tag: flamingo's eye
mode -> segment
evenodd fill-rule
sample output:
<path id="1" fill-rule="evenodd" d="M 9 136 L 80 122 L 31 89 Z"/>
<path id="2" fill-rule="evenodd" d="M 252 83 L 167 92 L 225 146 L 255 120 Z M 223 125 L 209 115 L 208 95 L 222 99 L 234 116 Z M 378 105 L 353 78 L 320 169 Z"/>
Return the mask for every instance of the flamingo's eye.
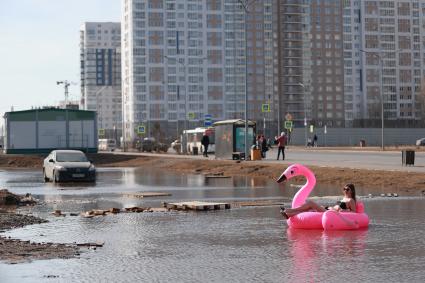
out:
<path id="1" fill-rule="evenodd" d="M 294 174 L 294 171 L 291 171 L 291 174 Z"/>

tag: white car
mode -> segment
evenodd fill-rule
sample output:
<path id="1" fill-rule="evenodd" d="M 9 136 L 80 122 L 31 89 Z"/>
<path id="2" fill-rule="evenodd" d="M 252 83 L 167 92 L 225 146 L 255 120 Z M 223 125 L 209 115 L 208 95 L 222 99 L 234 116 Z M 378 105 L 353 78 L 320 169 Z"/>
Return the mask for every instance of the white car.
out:
<path id="1" fill-rule="evenodd" d="M 54 150 L 44 159 L 43 166 L 43 174 L 45 182 L 51 181 L 55 182 L 74 181 L 82 181 L 95 182 L 96 178 L 96 169 L 94 165 L 88 160 L 86 156 L 82 151 L 74 150 Z"/>
<path id="2" fill-rule="evenodd" d="M 425 138 L 421 138 L 421 139 L 416 140 L 416 146 L 425 146 Z"/>

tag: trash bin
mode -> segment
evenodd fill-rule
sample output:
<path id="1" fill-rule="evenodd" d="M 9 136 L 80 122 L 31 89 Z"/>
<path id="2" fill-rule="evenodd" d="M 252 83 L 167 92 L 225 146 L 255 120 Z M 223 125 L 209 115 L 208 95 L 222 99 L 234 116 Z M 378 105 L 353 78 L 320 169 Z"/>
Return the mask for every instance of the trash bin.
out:
<path id="1" fill-rule="evenodd" d="M 193 155 L 198 155 L 198 147 L 194 146 L 196 147 L 192 147 L 192 151 Z"/>
<path id="2" fill-rule="evenodd" d="M 366 147 L 366 142 L 363 138 L 362 140 L 360 140 L 359 146 L 362 147 Z"/>
<path id="3" fill-rule="evenodd" d="M 259 160 L 263 159 L 261 157 L 261 150 L 259 149 L 251 149 L 251 160 Z"/>
<path id="4" fill-rule="evenodd" d="M 413 150 L 403 150 L 402 153 L 402 165 L 406 165 L 404 166 L 410 165 L 414 165 L 415 155 L 415 151 Z"/>

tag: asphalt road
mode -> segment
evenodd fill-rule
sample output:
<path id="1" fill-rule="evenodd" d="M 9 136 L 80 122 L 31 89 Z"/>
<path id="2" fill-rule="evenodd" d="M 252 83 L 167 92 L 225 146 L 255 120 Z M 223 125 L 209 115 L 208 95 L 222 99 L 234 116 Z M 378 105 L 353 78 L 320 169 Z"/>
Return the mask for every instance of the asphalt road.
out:
<path id="1" fill-rule="evenodd" d="M 402 155 L 401 151 L 375 151 L 367 150 L 363 151 L 359 149 L 353 150 L 349 150 L 339 149 L 335 150 L 329 149 L 301 148 L 297 147 L 288 147 L 286 151 L 286 157 L 285 161 L 280 160 L 276 161 L 277 153 L 277 148 L 275 147 L 267 152 L 266 159 L 261 160 L 264 162 L 292 164 L 297 163 L 314 166 L 340 167 L 360 169 L 408 171 L 413 172 L 425 172 L 425 152 L 415 152 L 415 162 L 414 166 L 402 166 Z M 129 152 L 114 152 L 117 154 L 122 154 L 156 156 L 163 156 L 179 158 L 200 159 L 206 159 L 201 155 L 194 156 L 192 155 L 177 155 L 171 148 L 168 154 L 164 154 Z M 210 154 L 208 159 L 215 159 L 214 155 Z"/>
<path id="2" fill-rule="evenodd" d="M 299 163 L 308 165 L 323 166 L 330 166 L 351 168 L 364 169 L 409 171 L 414 172 L 425 172 L 425 152 L 415 152 L 415 162 L 414 166 L 402 166 L 402 151 L 371 151 L 349 150 L 329 150 L 293 148 L 289 147 L 286 151 L 286 157 L 285 161 L 289 163 Z M 277 149 L 273 148 L 272 150 L 267 152 L 266 161 L 276 161 L 277 153 Z"/>

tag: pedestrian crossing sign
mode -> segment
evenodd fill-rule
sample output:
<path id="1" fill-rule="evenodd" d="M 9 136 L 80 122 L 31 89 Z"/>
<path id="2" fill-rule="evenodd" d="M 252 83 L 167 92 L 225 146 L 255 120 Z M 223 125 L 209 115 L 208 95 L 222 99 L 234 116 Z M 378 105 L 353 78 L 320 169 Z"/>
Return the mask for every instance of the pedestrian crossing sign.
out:
<path id="1" fill-rule="evenodd" d="M 271 111 L 270 108 L 270 104 L 262 104 L 262 112 L 270 112 Z"/>
<path id="2" fill-rule="evenodd" d="M 293 121 L 287 120 L 285 121 L 284 122 L 284 128 L 290 130 L 292 129 L 293 125 Z"/>
<path id="3" fill-rule="evenodd" d="M 140 134 L 144 134 L 146 130 L 145 127 L 145 125 L 139 125 L 137 128 L 137 133 Z"/>
<path id="4" fill-rule="evenodd" d="M 189 112 L 188 115 L 188 119 L 195 119 L 195 113 L 191 112 Z"/>

